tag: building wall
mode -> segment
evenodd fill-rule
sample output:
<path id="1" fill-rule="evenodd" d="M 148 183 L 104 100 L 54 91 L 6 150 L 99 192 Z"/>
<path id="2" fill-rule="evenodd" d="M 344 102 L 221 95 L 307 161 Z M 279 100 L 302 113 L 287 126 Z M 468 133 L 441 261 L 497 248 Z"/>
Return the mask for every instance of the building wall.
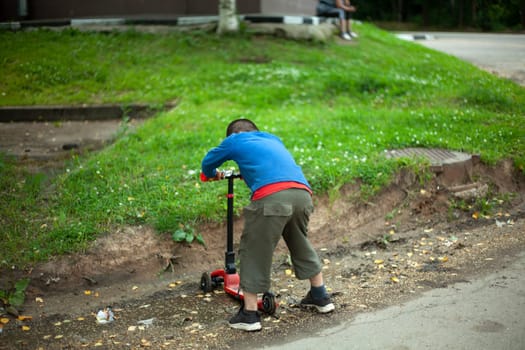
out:
<path id="1" fill-rule="evenodd" d="M 0 0 L 0 21 L 33 20 L 80 18 L 92 17 L 166 17 L 212 15 L 218 15 L 218 0 Z M 316 0 L 237 0 L 237 10 L 239 14 L 276 14 L 299 15 L 314 15 Z M 20 2 L 26 3 L 27 16 L 20 16 L 18 9 Z"/>
<path id="2" fill-rule="evenodd" d="M 261 0 L 261 13 L 266 14 L 276 14 L 299 15 L 315 15 L 315 10 L 318 0 L 292 0 L 288 1 L 278 0 Z"/>

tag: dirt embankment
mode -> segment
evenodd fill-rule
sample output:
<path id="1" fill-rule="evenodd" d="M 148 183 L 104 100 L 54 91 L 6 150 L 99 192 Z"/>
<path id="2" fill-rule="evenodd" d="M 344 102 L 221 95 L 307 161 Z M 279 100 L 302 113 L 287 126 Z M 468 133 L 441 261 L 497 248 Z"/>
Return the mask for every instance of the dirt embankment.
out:
<path id="1" fill-rule="evenodd" d="M 0 348 L 20 348 L 71 349 L 96 346 L 108 348 L 133 348 L 146 347 L 176 349 L 200 347 L 210 349 L 243 348 L 254 342 L 270 343 L 278 337 L 293 337 L 309 330 L 315 330 L 364 312 L 406 300 L 426 290 L 469 279 L 506 264 L 514 255 L 525 249 L 525 180 L 522 173 L 515 172 L 510 162 L 504 162 L 496 167 L 488 167 L 478 164 L 471 175 L 476 181 L 453 186 L 444 186 L 440 175 L 423 188 L 414 174 L 408 172 L 400 174 L 392 185 L 367 204 L 357 200 L 357 185 L 342 188 L 337 198 L 316 198 L 316 210 L 310 226 L 310 236 L 323 262 L 326 283 L 333 295 L 337 310 L 329 316 L 319 316 L 297 308 L 297 303 L 307 291 L 307 284 L 294 278 L 284 244 L 279 245 L 274 258 L 273 287 L 279 306 L 275 315 L 266 315 L 263 320 L 263 331 L 254 335 L 228 331 L 226 321 L 239 305 L 220 290 L 204 295 L 199 288 L 200 274 L 224 266 L 225 228 L 221 225 L 200 228 L 208 247 L 175 244 L 170 238 L 159 236 L 148 227 L 129 227 L 99 239 L 87 253 L 62 257 L 34 269 L 23 314 L 32 315 L 32 320 L 18 321 L 13 320 L 4 326 Z M 109 325 L 96 325 L 94 312 L 107 305 L 112 305 L 117 320 Z M 476 204 L 482 197 L 493 212 L 489 215 L 478 210 Z M 235 224 L 236 247 L 243 223 L 240 217 Z M 23 331 L 21 325 L 27 325 L 31 329 Z"/>

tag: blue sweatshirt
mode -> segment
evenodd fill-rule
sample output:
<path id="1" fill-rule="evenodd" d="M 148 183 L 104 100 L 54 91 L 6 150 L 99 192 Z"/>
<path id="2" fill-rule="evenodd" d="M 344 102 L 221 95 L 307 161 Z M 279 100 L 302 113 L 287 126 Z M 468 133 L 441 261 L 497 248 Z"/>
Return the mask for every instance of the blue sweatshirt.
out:
<path id="1" fill-rule="evenodd" d="M 215 169 L 230 159 L 237 163 L 242 176 L 252 193 L 263 186 L 279 182 L 292 181 L 300 183 L 310 187 L 302 172 L 301 168 L 296 164 L 292 156 L 278 137 L 267 132 L 255 131 L 251 131 L 232 134 L 223 140 L 220 145 L 209 151 L 202 161 L 202 171 L 206 177 L 214 177 L 216 173 Z"/>

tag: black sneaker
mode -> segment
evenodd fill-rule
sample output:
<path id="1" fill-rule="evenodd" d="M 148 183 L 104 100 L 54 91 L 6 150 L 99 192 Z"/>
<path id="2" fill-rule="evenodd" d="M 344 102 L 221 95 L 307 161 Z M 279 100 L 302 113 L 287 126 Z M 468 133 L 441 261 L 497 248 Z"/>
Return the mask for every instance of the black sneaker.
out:
<path id="1" fill-rule="evenodd" d="M 331 301 L 330 297 L 327 296 L 327 297 L 319 299 L 315 299 L 312 297 L 310 292 L 309 291 L 305 298 L 304 297 L 301 301 L 300 306 L 308 308 L 314 308 L 320 313 L 327 313 L 332 312 L 335 308 L 334 304 Z"/>
<path id="2" fill-rule="evenodd" d="M 256 331 L 261 330 L 262 326 L 261 325 L 259 312 L 255 311 L 247 311 L 241 306 L 238 313 L 230 319 L 229 324 L 231 328 L 238 329 L 246 331 Z"/>

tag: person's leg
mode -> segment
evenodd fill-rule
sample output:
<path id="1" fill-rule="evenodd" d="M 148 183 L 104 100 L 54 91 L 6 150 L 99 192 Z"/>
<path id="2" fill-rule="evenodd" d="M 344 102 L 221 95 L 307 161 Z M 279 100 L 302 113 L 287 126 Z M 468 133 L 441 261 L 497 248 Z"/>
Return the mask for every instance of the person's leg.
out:
<path id="1" fill-rule="evenodd" d="M 344 10 L 339 8 L 323 8 L 322 11 L 318 11 L 319 16 L 333 17 L 337 18 L 339 26 L 340 35 L 343 39 L 347 40 L 351 40 L 351 37 L 347 35 L 347 22 L 345 19 L 346 15 Z"/>
<path id="2" fill-rule="evenodd" d="M 313 211 L 313 206 L 310 195 L 306 191 L 296 190 L 290 190 L 293 194 L 292 204 L 294 208 L 294 213 L 291 219 L 286 226 L 283 232 L 283 237 L 290 251 L 291 258 L 295 273 L 298 279 L 309 279 L 310 285 L 310 289 L 306 298 L 301 301 L 301 305 L 311 307 L 315 307 L 319 312 L 326 313 L 334 310 L 334 306 L 331 301 L 326 291 L 321 270 L 322 266 L 319 257 L 311 245 L 307 237 L 309 217 Z"/>
<path id="3" fill-rule="evenodd" d="M 253 202 L 243 210 L 245 224 L 243 232 L 241 237 L 239 251 L 240 282 L 243 293 L 250 293 L 252 294 L 263 293 L 269 290 L 271 286 L 271 269 L 273 253 L 280 239 L 284 228 L 292 212 L 292 206 L 281 197 L 280 198 L 278 193 Z M 254 308 L 249 296 L 245 307 Z"/>
<path id="4" fill-rule="evenodd" d="M 263 293 L 269 290 L 271 282 L 270 276 L 273 252 L 280 239 L 282 231 L 292 211 L 291 206 L 284 203 L 279 199 L 272 199 L 273 195 L 251 203 L 244 210 L 245 226 L 241 238 L 239 252 L 240 266 L 240 284 L 244 299 L 243 305 L 235 316 L 231 318 L 229 323 L 232 328 L 241 329 L 247 331 L 261 330 L 260 317 L 257 311 L 258 307 L 258 293 Z"/>
<path id="5" fill-rule="evenodd" d="M 348 21 L 346 20 L 347 14 L 343 9 L 337 9 L 338 13 L 340 26 L 340 34 L 343 39 L 347 40 L 351 40 L 351 37 L 348 36 Z"/>
<path id="6" fill-rule="evenodd" d="M 243 291 L 244 299 L 244 309 L 248 311 L 257 311 L 258 307 L 257 299 L 257 295 L 258 294 L 245 291 Z"/>
<path id="7" fill-rule="evenodd" d="M 324 285 L 323 276 L 322 277 L 322 272 L 319 272 L 319 273 L 310 278 L 310 285 L 313 287 L 320 287 Z"/>
<path id="8" fill-rule="evenodd" d="M 340 28 L 340 33 L 343 34 L 348 32 L 348 24 L 347 20 L 339 18 Z"/>
<path id="9" fill-rule="evenodd" d="M 347 25 L 346 23 L 347 29 L 347 33 L 353 38 L 357 38 L 358 36 L 354 31 L 353 33 L 351 23 L 352 13 L 350 12 L 346 12 L 346 19 Z"/>

